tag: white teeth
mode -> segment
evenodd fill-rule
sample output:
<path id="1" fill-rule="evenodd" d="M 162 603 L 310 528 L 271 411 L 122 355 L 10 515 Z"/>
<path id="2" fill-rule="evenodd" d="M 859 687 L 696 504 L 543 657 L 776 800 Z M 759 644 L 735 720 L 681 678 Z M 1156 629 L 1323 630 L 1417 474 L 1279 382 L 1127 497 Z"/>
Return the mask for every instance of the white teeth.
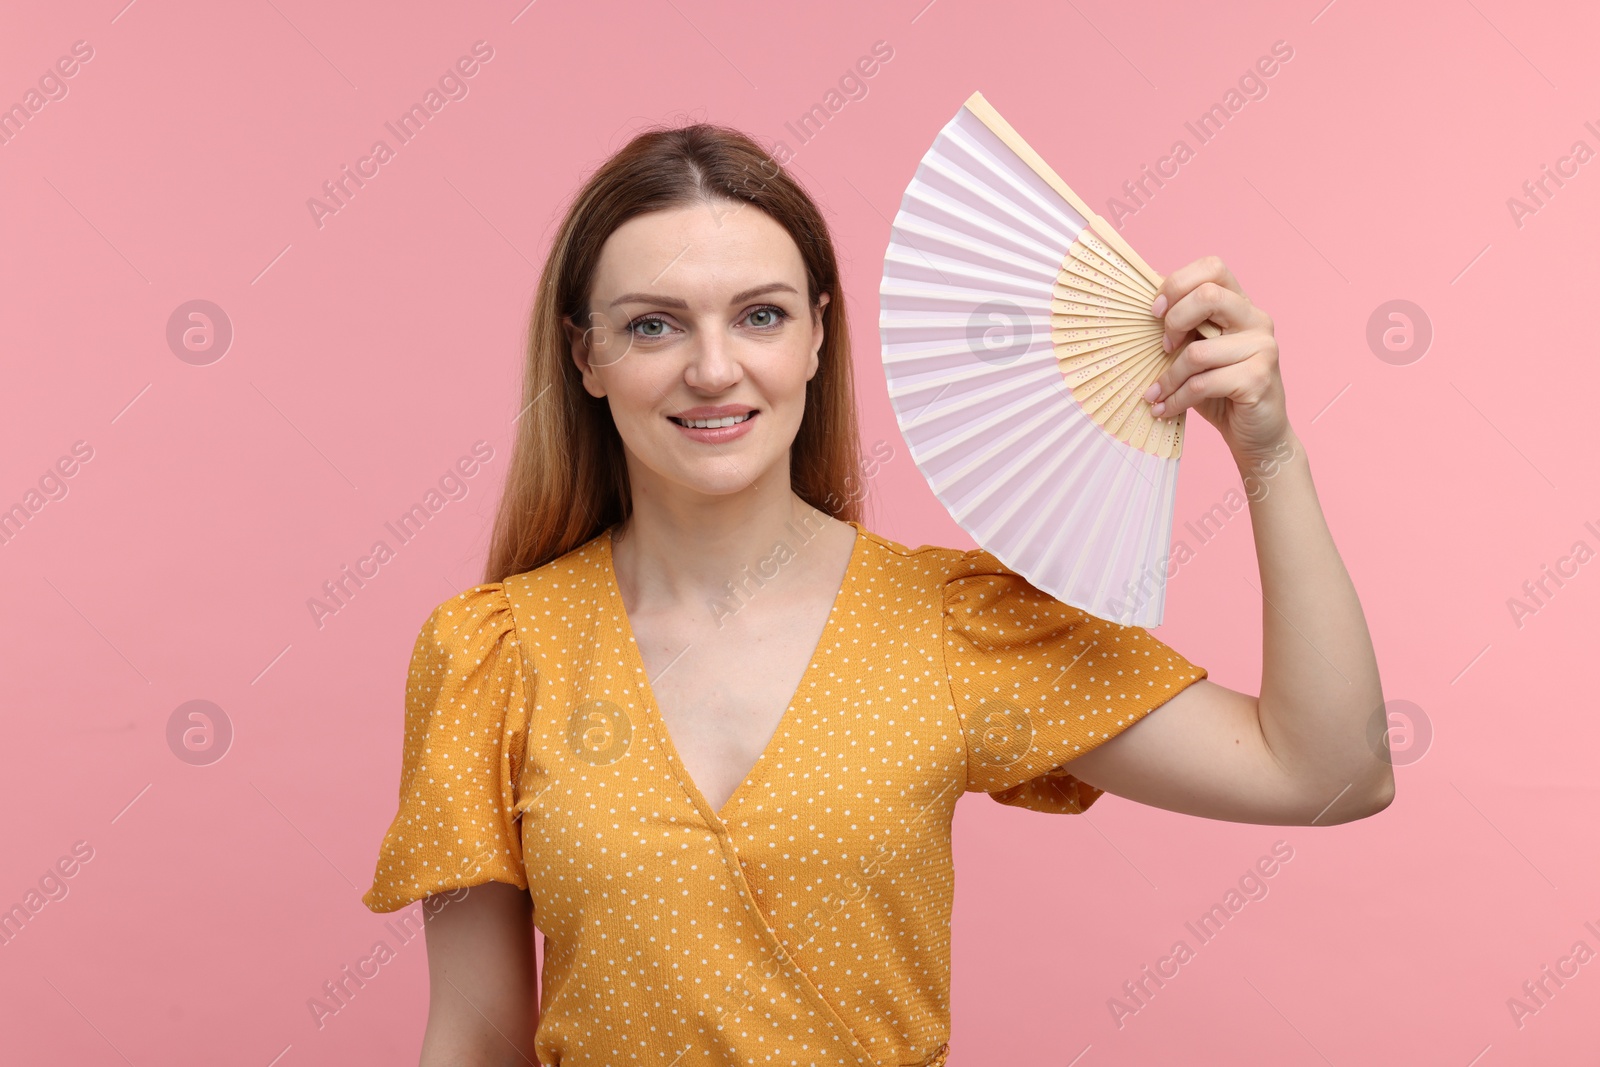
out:
<path id="1" fill-rule="evenodd" d="M 714 428 L 735 425 L 747 420 L 754 412 L 749 412 L 740 416 L 732 416 L 710 419 L 677 419 L 681 424 L 693 428 Z"/>

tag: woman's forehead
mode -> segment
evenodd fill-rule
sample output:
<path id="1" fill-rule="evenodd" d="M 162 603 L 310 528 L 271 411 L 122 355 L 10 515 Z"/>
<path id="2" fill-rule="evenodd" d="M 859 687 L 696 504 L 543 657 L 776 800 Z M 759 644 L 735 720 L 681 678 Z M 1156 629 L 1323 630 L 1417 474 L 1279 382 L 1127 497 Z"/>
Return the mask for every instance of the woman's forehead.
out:
<path id="1" fill-rule="evenodd" d="M 756 207 L 720 200 L 645 214 L 629 220 L 612 233 L 603 247 L 596 271 L 594 294 L 597 299 L 605 294 L 638 291 L 692 297 L 725 297 L 749 287 L 784 280 L 804 292 L 805 268 L 797 245 L 781 225 Z"/>

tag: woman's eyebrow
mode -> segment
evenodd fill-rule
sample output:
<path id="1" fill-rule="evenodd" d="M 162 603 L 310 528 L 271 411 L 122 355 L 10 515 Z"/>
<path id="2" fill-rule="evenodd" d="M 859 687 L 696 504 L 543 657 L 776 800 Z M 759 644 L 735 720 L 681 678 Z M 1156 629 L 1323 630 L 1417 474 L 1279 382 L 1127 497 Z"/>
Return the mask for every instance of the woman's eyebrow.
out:
<path id="1" fill-rule="evenodd" d="M 623 294 L 609 303 L 608 307 L 613 307 L 628 302 L 649 303 L 667 307 L 687 309 L 688 305 L 685 301 L 677 298 L 639 292 Z M 757 296 L 776 291 L 785 291 L 798 295 L 798 290 L 786 283 L 776 282 L 750 288 L 733 295 L 729 301 L 730 306 Z"/>

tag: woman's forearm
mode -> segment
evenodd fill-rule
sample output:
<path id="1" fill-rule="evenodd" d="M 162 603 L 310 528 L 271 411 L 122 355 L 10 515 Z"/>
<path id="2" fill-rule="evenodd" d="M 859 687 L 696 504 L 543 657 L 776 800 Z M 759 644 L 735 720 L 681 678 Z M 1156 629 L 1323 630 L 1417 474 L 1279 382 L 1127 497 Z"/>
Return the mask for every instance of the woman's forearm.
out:
<path id="1" fill-rule="evenodd" d="M 1334 543 L 1317 498 L 1304 445 L 1292 428 L 1271 456 L 1238 459 L 1247 486 L 1260 578 L 1263 618 L 1263 664 L 1259 703 L 1260 726 L 1268 745 L 1287 771 L 1306 785 L 1309 798 L 1327 805 L 1324 823 L 1352 809 L 1379 810 L 1393 797 L 1393 769 L 1376 743 L 1387 724 L 1375 654 L 1357 593 Z"/>

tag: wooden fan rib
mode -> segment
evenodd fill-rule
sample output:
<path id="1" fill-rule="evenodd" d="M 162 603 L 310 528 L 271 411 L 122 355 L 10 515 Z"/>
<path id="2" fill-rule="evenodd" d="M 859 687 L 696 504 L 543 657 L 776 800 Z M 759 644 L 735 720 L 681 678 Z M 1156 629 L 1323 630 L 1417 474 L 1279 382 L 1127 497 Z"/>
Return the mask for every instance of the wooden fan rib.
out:
<path id="1" fill-rule="evenodd" d="M 1070 324 L 1065 321 L 1070 319 L 1106 321 L 1141 329 L 1159 337 L 1162 328 L 1149 315 L 1114 303 L 1082 300 L 1056 296 L 1050 301 L 1049 310 L 1051 320 L 1064 326 Z"/>
<path id="2" fill-rule="evenodd" d="M 1074 273 L 1099 281 L 1104 284 L 1116 286 L 1126 291 L 1143 291 L 1143 286 L 1136 281 L 1128 279 L 1116 267 L 1114 263 L 1098 255 L 1084 239 L 1089 231 L 1080 231 L 1066 248 L 1077 248 L 1076 254 L 1069 258 L 1063 255 L 1062 266 Z"/>
<path id="3" fill-rule="evenodd" d="M 1073 285 L 1073 278 L 1080 278 L 1088 283 L 1113 289 L 1136 301 L 1143 301 L 1145 293 L 1154 291 L 1146 287 L 1141 280 L 1129 278 L 1113 269 L 1111 265 L 1086 245 L 1079 239 L 1067 247 L 1077 249 L 1075 254 L 1063 257 L 1061 262 L 1062 282 Z"/>
<path id="4" fill-rule="evenodd" d="M 1051 329 L 1063 331 L 1100 326 L 1141 331 L 1147 334 L 1151 333 L 1146 323 L 1125 314 L 1113 313 L 1086 313 L 1073 309 L 1062 303 L 1052 303 Z"/>
<path id="5" fill-rule="evenodd" d="M 1136 335 L 1081 339 L 1067 339 L 1051 337 L 1058 362 L 1064 366 L 1076 367 L 1089 359 L 1132 359 L 1142 352 L 1159 347 L 1159 341 Z"/>
<path id="6" fill-rule="evenodd" d="M 1150 415 L 1141 395 L 1176 356 L 1164 352 L 1160 344 L 1163 331 L 1160 323 L 1149 311 L 1147 296 L 1140 294 L 1144 307 L 1114 306 L 1106 296 L 1083 300 L 1053 300 L 1051 307 L 1051 336 L 1063 378 L 1084 410 L 1106 432 L 1133 449 L 1167 458 L 1172 455 L 1173 437 L 1145 420 L 1164 421 Z M 1061 279 L 1076 275 L 1082 269 L 1098 272 L 1097 261 L 1115 266 L 1120 257 L 1093 237 L 1086 245 L 1074 244 L 1065 255 L 1056 290 L 1062 289 Z M 1096 244 L 1113 258 L 1107 259 L 1094 249 Z M 1122 289 L 1117 296 L 1132 300 Z"/>
<path id="7" fill-rule="evenodd" d="M 1057 273 L 1052 289 L 1070 295 L 1077 294 L 1115 303 L 1132 311 L 1150 316 L 1150 304 L 1140 296 L 1134 296 L 1115 285 L 1088 277 L 1082 272 L 1075 272 L 1064 269 Z"/>
<path id="8" fill-rule="evenodd" d="M 1156 338 L 1159 342 L 1160 332 L 1151 330 L 1148 323 L 1121 317 L 1076 315 L 1053 309 L 1049 320 L 1052 333 L 1060 338 L 1075 334 L 1086 336 L 1095 335 L 1109 330 L 1125 336 L 1143 336 Z"/>
<path id="9" fill-rule="evenodd" d="M 1073 387 L 1074 398 L 1102 425 L 1106 426 L 1111 415 L 1120 410 L 1123 391 L 1131 387 L 1142 391 L 1160 373 L 1159 351 L 1138 359 L 1118 364 L 1102 371 Z M 1145 379 L 1141 387 L 1138 379 Z M 1113 434 L 1116 429 L 1108 427 Z"/>
<path id="10" fill-rule="evenodd" d="M 1143 392 L 1170 361 L 1170 356 L 1156 347 L 1131 364 L 1111 361 L 1111 367 L 1097 366 L 1093 375 L 1081 381 L 1075 376 L 1066 377 L 1075 398 L 1094 421 L 1108 433 L 1134 448 L 1165 458 L 1177 458 L 1178 429 L 1153 432 L 1163 426 L 1181 423 L 1184 413 L 1168 418 L 1154 416 L 1142 398 Z"/>
<path id="11" fill-rule="evenodd" d="M 1058 356 L 1058 364 L 1068 385 L 1076 392 L 1086 388 L 1109 371 L 1144 362 L 1148 357 L 1160 351 L 1159 346 L 1149 346 L 1139 347 L 1127 344 L 1120 344 L 1081 354 L 1064 357 Z"/>
<path id="12" fill-rule="evenodd" d="M 1135 303 L 1143 302 L 1148 307 L 1158 289 L 1141 284 L 1136 284 L 1132 276 L 1122 274 L 1081 240 L 1074 243 L 1069 249 L 1071 257 L 1104 277 L 1107 282 Z"/>
<path id="13" fill-rule="evenodd" d="M 1061 323 L 1052 325 L 1051 338 L 1058 359 L 1064 364 L 1081 362 L 1083 358 L 1092 354 L 1094 358 L 1102 358 L 1113 353 L 1100 350 L 1128 346 L 1142 349 L 1153 345 L 1159 348 L 1159 340 L 1152 338 L 1143 327 L 1111 323 L 1074 326 Z"/>
<path id="14" fill-rule="evenodd" d="M 1103 329 L 1052 331 L 1052 343 L 1059 364 L 1064 367 L 1080 367 L 1089 359 L 1099 362 L 1118 362 L 1154 348 L 1159 349 L 1143 332 L 1112 331 Z"/>
<path id="15" fill-rule="evenodd" d="M 1130 314 L 1142 317 L 1153 322 L 1154 318 L 1150 313 L 1148 304 L 1130 299 L 1127 295 L 1113 288 L 1084 282 L 1079 279 L 1066 281 L 1059 275 L 1052 287 L 1052 297 L 1118 308 Z"/>
<path id="16" fill-rule="evenodd" d="M 1063 287 L 1058 284 L 1052 287 L 1052 310 L 1068 310 L 1064 308 L 1058 308 L 1057 304 L 1077 304 L 1089 309 L 1103 309 L 1099 311 L 1087 311 L 1088 314 L 1115 314 L 1146 323 L 1158 329 L 1160 325 L 1149 315 L 1148 310 L 1131 306 L 1121 299 L 1100 294 Z"/>
<path id="17" fill-rule="evenodd" d="M 1092 344 L 1076 341 L 1057 342 L 1056 354 L 1058 363 L 1063 369 L 1081 370 L 1091 362 L 1103 366 L 1125 365 L 1140 362 L 1152 355 L 1164 360 L 1170 358 L 1162 349 L 1158 339 L 1142 333 L 1090 339 Z"/>
<path id="18" fill-rule="evenodd" d="M 1185 413 L 1170 417 L 1154 416 L 1136 392 L 1114 400 L 1110 406 L 1114 410 L 1102 426 L 1119 439 L 1125 439 L 1130 446 L 1164 459 L 1175 458 L 1174 449 Z"/>
<path id="19" fill-rule="evenodd" d="M 1148 326 L 1153 329 L 1160 329 L 1160 325 L 1147 312 L 1136 309 L 1098 295 L 1066 289 L 1058 285 L 1052 287 L 1050 309 L 1053 314 L 1087 317 L 1114 317 Z"/>
<path id="20" fill-rule="evenodd" d="M 1078 276 L 1067 275 L 1064 271 L 1051 286 L 1053 295 L 1062 299 L 1071 299 L 1121 308 L 1131 314 L 1142 316 L 1153 320 L 1148 303 L 1130 298 L 1127 294 L 1113 287 L 1089 281 Z"/>
<path id="21" fill-rule="evenodd" d="M 1160 286 L 1141 275 L 1129 265 L 1127 261 L 1090 230 L 1079 235 L 1079 241 L 1083 246 L 1109 265 L 1109 271 L 1117 276 L 1128 279 L 1130 285 L 1137 290 L 1155 292 Z"/>

